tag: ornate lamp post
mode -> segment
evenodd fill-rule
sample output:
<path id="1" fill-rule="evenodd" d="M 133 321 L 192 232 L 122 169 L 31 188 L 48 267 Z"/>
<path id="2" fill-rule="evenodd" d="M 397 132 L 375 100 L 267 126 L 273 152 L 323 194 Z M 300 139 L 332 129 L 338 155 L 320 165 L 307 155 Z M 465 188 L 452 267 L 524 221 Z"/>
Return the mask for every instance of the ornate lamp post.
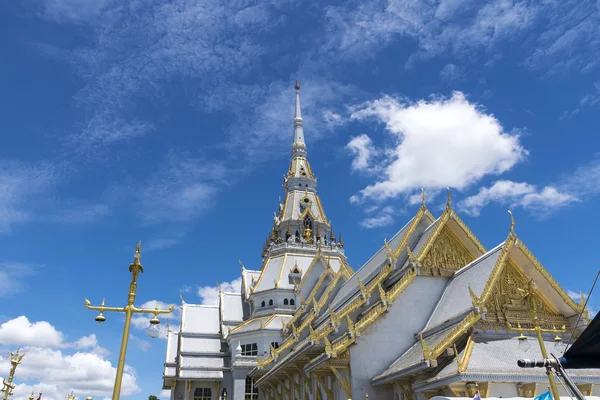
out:
<path id="1" fill-rule="evenodd" d="M 116 375 L 113 392 L 112 400 L 119 400 L 124 369 L 130 326 L 133 313 L 140 313 L 153 314 L 154 316 L 150 321 L 150 325 L 147 330 L 147 334 L 152 337 L 156 337 L 160 332 L 157 326 L 160 322 L 157 316 L 159 314 L 170 314 L 175 306 L 171 305 L 168 310 L 158 310 L 158 302 L 154 310 L 136 308 L 134 304 L 137 288 L 137 278 L 139 273 L 144 271 L 140 261 L 141 256 L 140 252 L 141 242 L 136 247 L 133 263 L 129 267 L 129 271 L 131 272 L 132 278 L 129 288 L 128 301 L 126 306 L 121 308 L 115 307 L 106 307 L 103 300 L 100 306 L 91 306 L 89 300 L 85 299 L 86 308 L 93 310 L 99 311 L 99 315 L 94 318 L 99 324 L 105 321 L 106 317 L 102 314 L 105 311 L 124 312 L 126 316 L 119 357 Z"/>
<path id="2" fill-rule="evenodd" d="M 519 326 L 517 330 L 518 330 L 520 334 L 518 338 L 519 345 L 519 349 L 526 351 L 530 348 L 527 338 L 522 332 L 524 331 L 536 333 L 537 338 L 543 358 L 547 360 L 548 356 L 542 334 L 542 328 L 540 324 L 536 305 L 533 294 L 535 288 L 535 284 L 532 278 L 528 283 L 527 289 L 518 289 L 521 293 L 521 298 L 525 300 L 528 308 L 530 312 L 533 325 L 533 329 L 524 329 Z M 554 400 L 559 400 L 560 398 L 556 384 L 552 372 L 548 369 L 546 372 L 549 380 L 551 393 Z M 550 330 L 546 329 L 544 331 L 553 333 L 557 335 L 555 339 L 555 347 L 560 348 L 562 341 L 558 335 L 558 333 L 564 332 L 564 330 L 554 329 Z"/>
<path id="3" fill-rule="evenodd" d="M 9 374 L 8 381 L 3 379 L 3 387 L 1 392 L 5 393 L 3 395 L 3 400 L 7 400 L 9 396 L 13 395 L 13 389 L 15 388 L 15 384 L 12 383 L 17 366 L 21 363 L 21 361 L 25 354 L 19 354 L 19 347 L 15 353 L 9 352 L 11 358 L 10 363 L 11 361 L 11 366 Z"/>

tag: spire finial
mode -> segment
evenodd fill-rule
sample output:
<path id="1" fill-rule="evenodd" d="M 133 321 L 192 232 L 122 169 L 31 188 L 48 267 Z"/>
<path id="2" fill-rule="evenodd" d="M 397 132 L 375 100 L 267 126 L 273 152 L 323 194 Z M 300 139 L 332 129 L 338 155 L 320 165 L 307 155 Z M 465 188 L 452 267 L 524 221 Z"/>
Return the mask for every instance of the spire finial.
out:
<path id="1" fill-rule="evenodd" d="M 294 133 L 293 152 L 299 155 L 304 156 L 306 151 L 305 146 L 303 128 L 303 124 L 301 112 L 300 99 L 300 94 L 299 92 L 300 86 L 297 80 L 295 86 L 296 91 L 295 104 L 295 112 L 293 124 L 294 126 Z"/>
<path id="2" fill-rule="evenodd" d="M 421 188 L 422 195 L 421 198 L 421 207 L 425 207 L 425 202 L 426 196 L 425 192 L 423 188 Z"/>
<path id="3" fill-rule="evenodd" d="M 515 231 L 514 230 L 515 226 L 515 222 L 514 217 L 511 211 L 509 209 L 508 212 L 510 216 L 511 220 L 510 231 L 510 235 L 515 235 Z"/>
<path id="4" fill-rule="evenodd" d="M 141 242 L 140 240 L 136 246 L 136 248 L 134 256 L 134 265 L 138 265 L 140 264 L 141 254 Z"/>
<path id="5" fill-rule="evenodd" d="M 450 208 L 451 200 L 451 191 L 449 187 L 447 187 L 447 200 L 446 207 L 449 208 Z"/>

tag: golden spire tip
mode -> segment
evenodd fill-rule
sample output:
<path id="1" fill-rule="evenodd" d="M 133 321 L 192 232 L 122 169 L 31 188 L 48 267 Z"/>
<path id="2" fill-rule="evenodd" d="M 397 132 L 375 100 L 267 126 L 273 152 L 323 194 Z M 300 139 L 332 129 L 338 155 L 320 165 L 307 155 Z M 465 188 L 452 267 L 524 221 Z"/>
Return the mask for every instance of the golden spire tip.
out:
<path id="1" fill-rule="evenodd" d="M 510 215 L 511 221 L 510 230 L 510 234 L 513 235 L 515 234 L 514 227 L 515 229 L 515 222 L 514 217 L 511 211 L 509 209 L 508 212 Z"/>
<path id="2" fill-rule="evenodd" d="M 421 188 L 422 195 L 421 202 L 421 206 L 424 207 L 425 207 L 425 201 L 426 197 L 424 188 Z"/>
<path id="3" fill-rule="evenodd" d="M 447 192 L 448 192 L 447 196 L 447 200 L 446 207 L 448 207 L 449 209 L 451 202 L 451 192 L 450 187 L 447 187 Z"/>

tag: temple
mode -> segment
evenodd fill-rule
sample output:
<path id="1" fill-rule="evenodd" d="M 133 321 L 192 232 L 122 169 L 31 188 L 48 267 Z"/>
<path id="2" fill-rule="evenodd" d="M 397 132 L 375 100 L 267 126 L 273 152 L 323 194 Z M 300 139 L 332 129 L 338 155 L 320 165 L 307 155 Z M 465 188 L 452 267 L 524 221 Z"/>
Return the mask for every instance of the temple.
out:
<path id="1" fill-rule="evenodd" d="M 256 270 L 241 268 L 242 283 L 240 293 L 219 292 L 219 305 L 195 305 L 182 302 L 182 317 L 179 332 L 168 332 L 163 388 L 171 390 L 171 400 L 328 400 L 357 399 L 398 400 L 427 400 L 435 396 L 473 397 L 478 390 L 481 397 L 534 397 L 546 390 L 549 380 L 543 369 L 522 370 L 516 364 L 518 358 L 542 358 L 542 350 L 559 356 L 572 335 L 580 333 L 589 322 L 587 310 L 567 294 L 517 236 L 513 219 L 504 240 L 490 250 L 484 247 L 451 207 L 450 191 L 444 211 L 436 218 L 425 206 L 425 195 L 415 215 L 355 273 L 347 263 L 341 234 L 336 238 L 317 193 L 317 180 L 308 162 L 300 102 L 300 87 L 297 81 L 291 164 L 283 180 L 285 198 L 274 215 L 272 227 L 262 251 L 262 265 Z M 570 374 L 584 395 L 600 396 L 600 370 L 579 370 Z"/>

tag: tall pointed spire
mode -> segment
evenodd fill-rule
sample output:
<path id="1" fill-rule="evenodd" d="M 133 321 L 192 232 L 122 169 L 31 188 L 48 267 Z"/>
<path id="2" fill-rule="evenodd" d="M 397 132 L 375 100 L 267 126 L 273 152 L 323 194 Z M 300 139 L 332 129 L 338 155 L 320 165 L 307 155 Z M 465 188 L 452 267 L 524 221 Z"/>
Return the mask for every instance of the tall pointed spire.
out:
<path id="1" fill-rule="evenodd" d="M 293 157 L 306 157 L 306 147 L 304 139 L 303 124 L 300 102 L 300 86 L 297 80 L 294 87 L 296 91 L 295 112 L 294 121 L 293 119 L 294 130 Z"/>

